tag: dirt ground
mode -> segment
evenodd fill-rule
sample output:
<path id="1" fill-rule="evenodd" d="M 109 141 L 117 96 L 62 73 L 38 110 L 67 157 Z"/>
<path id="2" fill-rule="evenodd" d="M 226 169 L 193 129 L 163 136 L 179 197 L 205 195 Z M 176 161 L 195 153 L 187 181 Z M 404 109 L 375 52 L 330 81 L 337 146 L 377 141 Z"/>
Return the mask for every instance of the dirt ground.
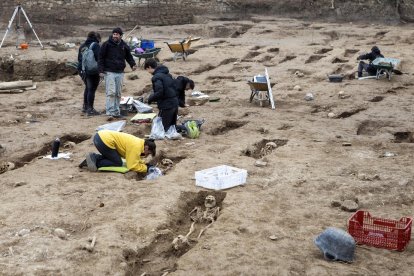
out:
<path id="1" fill-rule="evenodd" d="M 38 81 L 37 89 L 19 94 L 0 94 L 0 159 L 16 163 L 16 169 L 1 174 L 0 217 L 0 275 L 274 275 L 411 275 L 414 264 L 414 243 L 410 243 L 404 252 L 397 252 L 365 246 L 357 246 L 354 264 L 327 262 L 312 240 L 327 227 L 347 228 L 347 220 L 353 214 L 336 207 L 347 199 L 377 217 L 396 219 L 412 215 L 414 195 L 414 110 L 413 49 L 414 36 L 413 25 L 345 24 L 310 22 L 288 19 L 253 17 L 251 21 L 210 21 L 202 24 L 162 27 L 143 27 L 133 35 L 154 40 L 162 50 L 158 56 L 174 76 L 185 75 L 195 80 L 196 89 L 221 100 L 187 108 L 184 118 L 205 119 L 200 139 L 156 142 L 160 156 L 174 161 L 174 167 L 160 179 L 137 181 L 116 173 L 92 173 L 78 168 L 86 153 L 95 150 L 91 140 L 97 126 L 107 123 L 105 116 L 87 117 L 81 114 L 83 82 L 74 74 L 54 81 Z M 385 56 L 402 59 L 402 75 L 393 75 L 391 80 L 354 80 L 358 55 L 368 51 L 374 45 L 379 46 Z M 223 164 L 245 169 L 248 173 L 247 184 L 222 191 L 211 191 L 195 186 L 194 172 Z M 198 224 L 187 249 L 176 252 L 171 245 L 173 239 L 188 232 L 191 223 L 188 213 L 210 194 L 215 195 L 221 210 L 216 222 L 196 239 L 204 224 Z M 250 90 L 246 80 L 263 73 L 266 67 L 274 84 L 275 110 L 249 102 Z M 74 61 L 77 56 L 77 47 L 59 53 L 48 46 L 43 51 L 34 46 L 23 52 L 10 46 L 0 50 L 0 54 L 20 59 Z M 141 68 L 134 72 L 127 68 L 122 95 L 148 96 L 150 75 Z M 189 36 L 201 36 L 187 60 L 174 60 L 164 42 Z M 61 151 L 72 153 L 70 160 L 51 160 L 40 158 L 49 154 L 54 137 L 75 143 Z M 136 125 L 129 122 L 123 131 L 142 137 L 150 133 L 150 125 Z M 101 84 L 96 95 L 96 109 L 104 110 L 104 88 Z M 333 73 L 346 75 L 342 83 L 329 83 L 326 76 Z M 94 235 L 97 242 L 92 252 L 82 249 Z M 269 142 L 275 142 L 276 148 L 269 152 L 260 151 Z M 257 159 L 268 163 L 265 167 L 254 166 Z M 306 93 L 312 93 L 315 100 L 305 101 Z M 64 42 L 84 39 L 69 37 Z M 128 79 L 136 73 L 139 79 Z"/>

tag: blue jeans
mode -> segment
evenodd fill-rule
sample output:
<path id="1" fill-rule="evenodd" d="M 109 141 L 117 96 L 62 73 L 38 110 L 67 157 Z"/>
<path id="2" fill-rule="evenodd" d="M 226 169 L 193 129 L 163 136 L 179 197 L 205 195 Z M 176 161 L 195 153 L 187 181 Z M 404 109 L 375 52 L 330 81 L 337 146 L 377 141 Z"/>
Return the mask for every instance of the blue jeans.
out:
<path id="1" fill-rule="evenodd" d="M 119 107 L 121 95 L 122 85 L 124 73 L 123 73 L 106 72 L 105 76 L 106 98 L 106 115 L 111 116 L 119 116 L 120 114 L 120 109 Z"/>
<path id="2" fill-rule="evenodd" d="M 105 144 L 100 137 L 98 133 L 96 133 L 93 140 L 95 146 L 101 154 L 102 155 L 96 155 L 96 164 L 99 169 L 99 167 L 103 167 L 114 166 L 119 167 L 123 165 L 123 162 L 121 157 L 118 152 L 114 149 L 112 149 L 105 145 Z"/>

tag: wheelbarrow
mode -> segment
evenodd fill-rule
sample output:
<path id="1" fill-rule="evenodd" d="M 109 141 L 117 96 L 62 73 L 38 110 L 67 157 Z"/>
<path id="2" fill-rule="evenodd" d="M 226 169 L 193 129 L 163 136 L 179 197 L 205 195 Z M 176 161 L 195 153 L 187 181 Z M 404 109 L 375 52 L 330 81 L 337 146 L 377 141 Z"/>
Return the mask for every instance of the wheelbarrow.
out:
<path id="1" fill-rule="evenodd" d="M 155 58 L 161 50 L 161 48 L 151 48 L 153 49 L 148 49 L 141 53 L 132 52 L 132 55 L 137 58 L 138 58 L 138 65 L 140 65 L 140 60 L 143 59 L 145 60 L 149 58 Z"/>
<path id="2" fill-rule="evenodd" d="M 376 69 L 376 74 L 375 78 L 378 79 L 382 76 L 384 75 L 389 79 L 387 80 L 391 80 L 392 73 L 394 72 L 399 65 L 400 64 L 400 60 L 399 59 L 391 58 L 378 58 L 373 61 L 371 65 Z"/>
<path id="3" fill-rule="evenodd" d="M 251 102 L 254 100 L 258 102 L 259 102 L 260 106 L 262 107 L 267 103 L 271 104 L 271 99 L 270 101 L 268 86 L 266 82 L 260 82 L 248 81 L 248 85 L 249 85 L 251 90 L 250 101 Z M 271 87 L 272 87 L 276 84 L 275 83 L 271 83 Z"/>
<path id="4" fill-rule="evenodd" d="M 267 71 L 267 67 L 265 70 L 265 76 L 260 75 L 254 76 L 252 80 L 247 82 L 251 90 L 250 101 L 251 103 L 253 100 L 258 101 L 261 107 L 265 106 L 266 103 L 270 104 L 272 109 L 275 109 L 275 104 L 273 99 L 272 88 L 275 84 L 276 83 L 270 83 L 269 78 Z"/>
<path id="5" fill-rule="evenodd" d="M 173 59 L 175 62 L 178 58 L 182 58 L 185 62 L 185 60 L 189 54 L 189 50 L 191 46 L 191 43 L 200 40 L 200 37 L 192 38 L 191 36 L 187 38 L 180 41 L 168 42 L 164 42 L 166 43 L 173 54 Z"/>

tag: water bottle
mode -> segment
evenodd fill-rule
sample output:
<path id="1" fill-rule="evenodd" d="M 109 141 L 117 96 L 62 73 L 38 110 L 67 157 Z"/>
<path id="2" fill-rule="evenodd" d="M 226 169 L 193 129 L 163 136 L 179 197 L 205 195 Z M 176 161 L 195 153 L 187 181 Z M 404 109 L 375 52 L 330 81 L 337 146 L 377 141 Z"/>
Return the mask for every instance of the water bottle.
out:
<path id="1" fill-rule="evenodd" d="M 51 156 L 52 158 L 56 158 L 58 155 L 60 144 L 60 139 L 58 138 L 56 138 L 52 144 L 52 152 Z"/>

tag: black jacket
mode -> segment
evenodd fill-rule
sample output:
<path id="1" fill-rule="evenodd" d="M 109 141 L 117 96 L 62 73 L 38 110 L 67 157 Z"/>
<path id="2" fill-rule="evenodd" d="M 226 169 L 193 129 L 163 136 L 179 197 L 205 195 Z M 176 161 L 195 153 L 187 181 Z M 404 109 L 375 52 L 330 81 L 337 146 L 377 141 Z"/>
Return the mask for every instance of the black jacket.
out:
<path id="1" fill-rule="evenodd" d="M 385 57 L 381 54 L 379 53 L 369 52 L 371 53 L 360 55 L 358 58 L 358 60 L 369 60 L 370 63 L 377 58 L 383 58 Z"/>
<path id="2" fill-rule="evenodd" d="M 78 68 L 77 66 L 78 72 L 81 72 L 82 70 L 82 53 L 85 47 L 89 47 L 93 42 L 95 42 L 94 47 L 93 45 L 92 49 L 94 53 L 95 60 L 98 61 L 100 49 L 99 41 L 95 38 L 87 38 L 85 42 L 79 47 L 78 56 Z"/>
<path id="3" fill-rule="evenodd" d="M 176 93 L 175 81 L 169 73 L 169 69 L 165 66 L 161 65 L 155 69 L 152 79 L 151 79 L 153 87 L 153 93 L 149 96 L 148 101 L 149 105 L 152 102 L 156 101 L 159 109 L 168 109 L 173 108 L 178 106 L 178 101 Z"/>
<path id="4" fill-rule="evenodd" d="M 175 80 L 177 96 L 179 105 L 181 107 L 185 107 L 185 91 L 186 87 L 190 80 L 186 77 L 182 76 L 178 76 Z"/>
<path id="5" fill-rule="evenodd" d="M 107 41 L 102 44 L 101 49 L 99 55 L 98 65 L 100 73 L 106 72 L 123 73 L 126 66 L 125 60 L 127 61 L 131 68 L 136 65 L 131 53 L 129 46 L 122 40 L 118 43 L 115 43 L 111 36 Z"/>

